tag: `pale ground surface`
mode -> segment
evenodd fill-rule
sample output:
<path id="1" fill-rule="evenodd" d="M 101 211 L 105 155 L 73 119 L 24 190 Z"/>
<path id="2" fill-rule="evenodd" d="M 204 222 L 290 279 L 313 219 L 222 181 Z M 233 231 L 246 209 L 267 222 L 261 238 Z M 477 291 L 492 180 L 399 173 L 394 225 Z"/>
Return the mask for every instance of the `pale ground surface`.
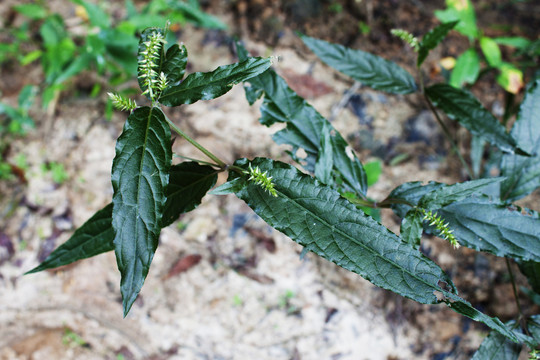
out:
<path id="1" fill-rule="evenodd" d="M 206 196 L 198 208 L 180 219 L 186 227 L 182 232 L 175 225 L 163 230 L 159 247 L 141 295 L 127 318 L 123 320 L 119 291 L 120 280 L 113 253 L 86 260 L 58 272 L 45 272 L 23 277 L 22 273 L 37 265 L 36 257 L 42 241 L 51 236 L 54 228 L 68 227 L 56 240 L 56 246 L 66 240 L 73 230 L 111 200 L 110 172 L 116 138 L 120 132 L 126 114 L 116 113 L 110 124 L 102 116 L 104 96 L 97 100 L 67 98 L 61 104 L 47 136 L 34 135 L 14 145 L 28 157 L 30 168 L 29 184 L 15 196 L 25 195 L 28 203 L 52 209 L 52 214 L 41 214 L 20 206 L 8 220 L 1 219 L 4 231 L 26 247 L 18 245 L 16 257 L 0 267 L 0 359 L 164 359 L 428 359 L 434 354 L 451 350 L 454 335 L 462 336 L 460 347 L 477 348 L 484 334 L 474 329 L 463 334 L 464 320 L 443 306 L 417 306 L 379 289 L 362 279 L 310 254 L 300 260 L 301 247 L 270 228 L 241 201 L 233 197 Z M 269 137 L 277 128 L 268 129 L 258 124 L 258 107 L 248 107 L 242 87 L 238 86 L 225 96 L 211 102 L 202 102 L 169 112 L 171 118 L 204 145 L 230 162 L 237 157 L 266 156 L 288 161 L 285 148 L 276 146 Z M 309 101 L 326 117 L 351 83 L 289 49 L 268 50 L 263 45 L 247 42 L 247 48 L 265 55 L 273 54 L 282 56 L 277 68 L 282 75 L 304 75 L 310 70 L 313 78 L 329 87 L 330 91 Z M 375 101 L 366 103 L 367 114 L 373 116 L 374 138 L 384 143 L 402 133 L 406 120 L 418 113 L 401 98 L 388 97 L 386 105 Z M 437 165 L 431 170 L 420 169 L 414 160 L 396 166 L 384 166 L 384 173 L 368 195 L 378 200 L 383 199 L 393 187 L 406 181 L 436 179 L 443 182 L 452 182 L 437 171 Z M 205 71 L 234 60 L 226 46 L 202 45 L 203 32 L 191 30 L 182 39 L 188 48 L 193 71 Z M 70 177 L 67 183 L 57 188 L 38 168 L 44 159 L 64 163 Z M 202 255 L 201 262 L 186 272 L 164 280 L 172 264 L 189 253 Z M 359 122 L 348 109 L 342 109 L 333 123 L 345 136 L 358 132 Z M 174 151 L 189 156 L 200 156 L 188 145 L 177 138 Z M 453 259 L 441 251 L 436 260 L 445 270 L 452 269 Z M 65 339 L 66 328 L 78 335 L 87 345 L 77 346 Z M 261 236 L 275 240 L 276 252 L 270 253 L 259 241 Z M 419 318 L 400 319 L 402 307 L 413 307 Z M 396 232 L 400 229 L 389 213 L 383 212 L 383 222 Z M 234 270 L 254 259 L 246 277 Z M 69 209 L 71 216 L 67 224 L 58 219 Z M 366 98 L 376 98 L 376 93 L 361 89 Z M 447 247 L 444 243 L 433 240 L 431 247 Z M 247 230 L 258 230 L 259 239 Z M 362 152 L 361 161 L 370 160 Z"/>

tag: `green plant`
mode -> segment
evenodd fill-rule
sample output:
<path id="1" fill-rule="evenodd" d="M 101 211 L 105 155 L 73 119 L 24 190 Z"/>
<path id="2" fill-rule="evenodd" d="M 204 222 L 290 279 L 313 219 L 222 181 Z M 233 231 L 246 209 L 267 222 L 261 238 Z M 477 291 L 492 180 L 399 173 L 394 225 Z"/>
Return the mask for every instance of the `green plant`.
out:
<path id="1" fill-rule="evenodd" d="M 506 37 L 492 38 L 484 35 L 477 25 L 475 10 L 470 0 L 446 0 L 447 9 L 434 12 L 437 18 L 443 22 L 459 21 L 455 28 L 462 35 L 469 37 L 470 48 L 458 57 L 449 79 L 451 85 L 459 88 L 467 84 L 474 84 L 480 76 L 492 70 L 497 72 L 497 83 L 509 93 L 516 94 L 523 89 L 523 68 L 534 66 L 535 62 L 526 62 L 519 65 L 503 61 L 500 45 L 508 46 L 516 49 L 516 55 L 527 54 L 532 57 L 540 55 L 537 49 L 532 48 L 533 42 L 523 37 Z M 482 54 L 486 64 L 482 69 L 479 54 Z"/>
<path id="2" fill-rule="evenodd" d="M 60 92 L 66 88 L 68 80 L 85 70 L 94 69 L 98 74 L 107 76 L 112 85 L 119 84 L 133 77 L 137 71 L 136 57 L 138 40 L 136 33 L 147 27 L 156 26 L 164 26 L 169 19 L 175 27 L 190 22 L 209 28 L 226 29 L 225 25 L 216 18 L 203 12 L 196 1 L 151 0 L 139 13 L 131 0 L 126 0 L 127 17 L 115 25 L 107 12 L 93 3 L 83 0 L 69 0 L 78 6 L 77 13 L 88 24 L 88 31 L 84 36 L 73 34 L 66 26 L 63 18 L 58 14 L 51 12 L 44 3 L 26 4 L 14 6 L 14 10 L 30 20 L 17 28 L 8 29 L 13 41 L 0 47 L 0 63 L 14 57 L 23 65 L 27 65 L 40 58 L 45 78 L 42 94 L 42 102 L 45 107 L 58 96 Z M 39 23 L 39 33 L 41 40 L 37 48 L 26 53 L 22 48 L 23 42 L 31 42 L 30 24 Z M 93 94 L 97 94 L 102 87 L 99 82 L 94 85 Z"/>
<path id="3" fill-rule="evenodd" d="M 124 315 L 128 313 L 144 283 L 157 245 L 161 229 L 173 223 L 183 213 L 193 210 L 215 184 L 219 172 L 228 171 L 228 181 L 209 192 L 215 195 L 234 194 L 245 202 L 267 223 L 304 247 L 304 254 L 310 251 L 346 269 L 361 275 L 376 285 L 423 304 L 445 304 L 456 312 L 486 325 L 494 331 L 486 343 L 496 340 L 536 348 L 539 338 L 533 325 L 536 317 L 522 318 L 512 326 L 479 311 L 459 295 L 450 277 L 434 262 L 419 251 L 423 232 L 439 234 L 455 246 L 461 245 L 518 261 L 525 275 L 536 272 L 540 258 L 540 216 L 534 211 L 515 207 L 511 202 L 528 194 L 540 186 L 538 172 L 540 137 L 525 130 L 539 126 L 540 80 L 534 80 L 529 87 L 511 134 L 468 92 L 443 84 L 426 86 L 419 70 L 419 87 L 411 74 L 396 64 L 375 55 L 303 36 L 304 43 L 327 64 L 375 89 L 396 94 L 422 93 L 456 150 L 460 154 L 435 105 L 472 132 L 501 150 L 503 177 L 476 179 L 450 185 L 434 182 L 426 184 L 415 182 L 402 184 L 381 201 L 370 200 L 367 195 L 369 183 L 365 168 L 336 129 L 309 104 L 290 89 L 284 79 L 271 69 L 270 59 L 254 58 L 238 43 L 239 63 L 219 67 L 212 72 L 184 75 L 188 52 L 178 45 L 166 46 L 166 30 L 150 28 L 143 32 L 139 43 L 138 68 L 139 85 L 151 106 L 141 106 L 115 95 L 111 95 L 118 106 L 130 112 L 117 143 L 111 177 L 114 193 L 112 202 L 95 214 L 41 264 L 27 273 L 34 273 L 114 250 L 120 272 Z M 161 106 L 178 106 L 222 96 L 239 82 L 243 82 L 249 104 L 263 97 L 260 122 L 266 126 L 281 122 L 286 126 L 272 137 L 275 142 L 292 146 L 289 154 L 305 171 L 288 164 L 266 158 L 243 159 L 227 164 L 190 137 L 161 111 Z M 192 160 L 172 166 L 171 129 L 206 155 L 209 160 Z M 455 22 L 440 25 L 418 41 L 418 69 L 427 56 L 454 26 Z M 365 208 L 391 208 L 402 220 L 400 237 L 361 210 Z M 535 276 L 528 276 L 534 291 L 539 288 Z M 307 154 L 302 158 L 296 155 L 301 148 Z M 469 166 L 461 155 L 464 166 Z"/>
<path id="4" fill-rule="evenodd" d="M 36 88 L 27 84 L 20 92 L 18 98 L 18 106 L 14 107 L 0 102 L 0 179 L 9 179 L 12 175 L 12 164 L 7 163 L 3 158 L 4 151 L 8 148 L 10 143 L 14 137 L 24 136 L 29 130 L 33 129 L 35 125 L 33 119 L 29 116 L 29 111 L 35 98 Z M 17 164 L 15 166 L 22 167 Z"/>

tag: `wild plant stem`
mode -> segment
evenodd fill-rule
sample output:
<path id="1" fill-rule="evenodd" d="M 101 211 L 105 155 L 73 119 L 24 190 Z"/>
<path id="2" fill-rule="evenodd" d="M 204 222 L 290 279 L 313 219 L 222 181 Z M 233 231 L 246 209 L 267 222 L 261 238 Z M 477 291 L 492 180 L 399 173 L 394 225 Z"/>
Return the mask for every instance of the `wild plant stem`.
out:
<path id="1" fill-rule="evenodd" d="M 475 178 L 472 171 L 467 163 L 463 157 L 460 151 L 452 137 L 449 130 L 444 123 L 440 117 L 435 107 L 425 92 L 425 87 L 424 83 L 423 74 L 420 68 L 418 68 L 419 79 L 421 92 L 424 98 L 427 103 L 429 108 L 435 116 L 437 120 L 443 131 L 444 135 L 450 143 L 453 149 L 456 153 L 459 159 L 466 171 L 468 175 L 471 179 Z"/>
<path id="2" fill-rule="evenodd" d="M 511 268 L 510 260 L 507 258 L 505 258 L 507 267 L 512 285 L 514 295 L 519 315 L 518 319 L 518 323 L 523 318 L 523 314 L 521 305 L 519 299 L 515 282 L 515 280 L 512 269 Z"/>
<path id="3" fill-rule="evenodd" d="M 184 132 L 177 126 L 166 116 L 164 117 L 173 130 L 191 144 L 199 150 L 218 165 L 219 167 L 223 169 L 227 168 L 227 164 L 220 159 L 215 155 L 201 145 Z"/>

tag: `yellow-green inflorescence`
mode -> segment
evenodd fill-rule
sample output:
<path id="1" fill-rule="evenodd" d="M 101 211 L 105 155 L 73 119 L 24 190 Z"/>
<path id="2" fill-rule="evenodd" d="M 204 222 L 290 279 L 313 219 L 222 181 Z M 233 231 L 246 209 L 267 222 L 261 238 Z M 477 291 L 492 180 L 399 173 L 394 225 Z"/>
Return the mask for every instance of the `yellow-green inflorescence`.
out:
<path id="1" fill-rule="evenodd" d="M 415 37 L 410 33 L 405 30 L 401 29 L 391 29 L 391 34 L 398 37 L 402 40 L 408 44 L 413 48 L 415 52 L 418 52 L 420 47 L 418 39 Z"/>
<path id="2" fill-rule="evenodd" d="M 449 229 L 449 223 L 444 223 L 442 217 L 431 211 L 427 211 L 424 209 L 420 209 L 420 210 L 424 216 L 423 220 L 426 220 L 430 222 L 429 225 L 431 226 L 435 226 L 439 232 L 439 236 L 445 240 L 449 241 L 452 246 L 457 249 L 460 245 L 457 240 L 453 233 L 453 230 Z"/>
<path id="3" fill-rule="evenodd" d="M 135 101 L 124 97 L 118 94 L 112 93 L 109 92 L 108 95 L 111 100 L 114 107 L 122 111 L 131 111 L 138 107 Z"/>
<path id="4" fill-rule="evenodd" d="M 160 32 L 156 31 L 149 36 L 147 41 L 143 43 L 145 47 L 144 51 L 141 51 L 142 59 L 139 60 L 139 77 L 141 77 L 146 88 L 143 94 L 147 94 L 154 103 L 159 96 L 159 95 L 167 85 L 167 80 L 164 73 L 158 74 L 156 70 L 155 70 L 158 66 L 156 62 L 159 58 L 163 46 L 165 45 L 166 41 L 163 35 Z"/>
<path id="5" fill-rule="evenodd" d="M 271 195 L 275 197 L 278 196 L 273 184 L 271 176 L 268 176 L 266 171 L 262 172 L 258 167 L 252 168 L 250 163 L 249 167 L 249 171 L 244 171 L 245 174 L 249 175 L 248 181 L 251 181 L 260 186 Z"/>

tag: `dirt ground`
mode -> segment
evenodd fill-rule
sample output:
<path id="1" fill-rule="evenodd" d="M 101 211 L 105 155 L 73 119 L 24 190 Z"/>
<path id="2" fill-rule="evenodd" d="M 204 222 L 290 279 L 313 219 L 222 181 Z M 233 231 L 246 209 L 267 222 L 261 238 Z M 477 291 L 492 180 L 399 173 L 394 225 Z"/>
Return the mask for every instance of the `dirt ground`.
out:
<path id="1" fill-rule="evenodd" d="M 278 359 L 299 360 L 322 359 L 469 359 L 480 344 L 488 329 L 441 306 L 423 306 L 376 287 L 359 277 L 311 254 L 300 258 L 302 248 L 264 223 L 243 202 L 231 196 L 206 196 L 200 206 L 161 232 L 160 244 L 143 290 L 127 318 L 123 319 L 119 287 L 120 279 L 113 253 L 104 254 L 57 270 L 22 276 L 65 240 L 96 211 L 111 201 L 110 171 L 116 142 L 126 116 L 118 111 L 109 122 L 104 117 L 106 93 L 92 99 L 79 88 L 80 78 L 60 98 L 53 114 L 36 107 L 31 111 L 38 128 L 28 136 L 12 143 L 7 157 L 25 154 L 28 164 L 24 180 L 0 182 L 0 359 Z M 189 71 L 206 71 L 236 60 L 231 48 L 232 35 L 238 35 L 253 54 L 279 56 L 275 69 L 344 135 L 364 163 L 378 158 L 383 164 L 383 174 L 367 195 L 379 201 L 402 182 L 435 180 L 450 183 L 466 179 L 436 123 L 419 98 L 388 95 L 355 85 L 352 81 L 321 64 L 301 43 L 294 31 L 372 51 L 414 72 L 413 52 L 388 33 L 391 28 L 403 28 L 420 35 L 437 24 L 432 10 L 444 7 L 443 1 L 300 1 L 241 0 L 235 1 L 202 1 L 206 9 L 228 24 L 229 32 L 183 27 L 178 40 L 185 44 L 190 54 Z M 229 163 L 240 157 L 264 156 L 288 162 L 287 148 L 273 143 L 270 136 L 280 127 L 265 128 L 258 123 L 258 103 L 250 108 L 240 85 L 216 100 L 166 110 L 170 118 L 200 142 Z M 425 237 L 425 251 L 453 278 L 462 296 L 483 311 L 507 321 L 517 314 L 504 259 L 466 249 L 454 250 L 441 239 Z M 539 20 L 519 5 L 505 12 L 484 0 L 474 4 L 483 9 L 479 22 L 494 36 L 498 30 L 485 24 L 521 22 L 525 26 L 511 28 L 512 33 L 532 37 L 526 24 Z M 2 101 L 15 103 L 18 90 L 26 83 L 39 84 L 39 67 L 2 71 Z M 454 34 L 427 59 L 427 69 L 435 69 L 440 57 L 459 54 L 468 45 L 462 37 Z M 489 79 L 472 89 L 491 110 L 501 106 L 503 98 Z M 45 162 L 63 163 L 69 179 L 59 186 L 40 167 Z M 200 157 L 190 145 L 177 139 L 173 151 L 188 157 Z M 399 220 L 390 212 L 382 211 L 382 223 L 399 233 Z M 523 294 L 521 301 L 526 314 L 539 313 Z M 360 20 L 372 26 L 369 34 L 363 36 L 357 29 Z M 58 0 L 67 15 L 73 14 L 73 3 Z M 467 147 L 466 133 L 453 128 L 461 137 L 460 146 Z M 538 211 L 537 196 L 525 204 Z M 330 11 L 332 3 L 341 4 L 341 11 Z M 181 262 L 185 272 L 173 270 Z"/>

